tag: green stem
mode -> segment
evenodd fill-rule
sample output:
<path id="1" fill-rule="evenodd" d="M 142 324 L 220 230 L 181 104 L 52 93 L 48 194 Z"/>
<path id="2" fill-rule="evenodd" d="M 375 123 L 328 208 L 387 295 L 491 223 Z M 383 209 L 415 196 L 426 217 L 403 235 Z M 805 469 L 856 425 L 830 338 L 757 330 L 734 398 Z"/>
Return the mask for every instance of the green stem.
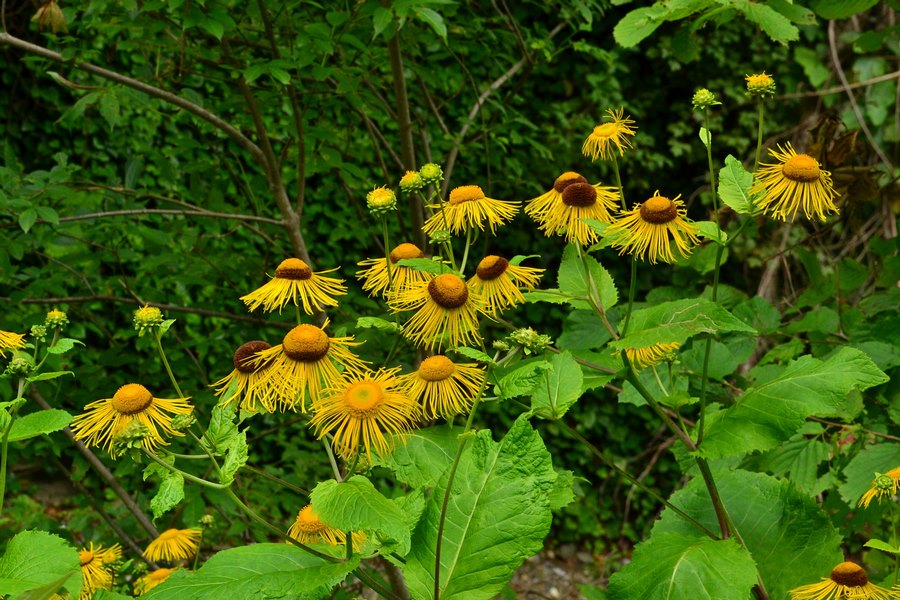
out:
<path id="1" fill-rule="evenodd" d="M 893 534 L 893 538 L 890 543 L 896 548 L 900 539 L 898 536 L 898 516 L 897 503 L 892 501 L 891 506 L 891 515 Z M 893 586 L 897 587 L 898 572 L 900 572 L 900 554 L 894 553 L 894 560 L 895 564 L 894 571 L 894 577 Z"/>
<path id="2" fill-rule="evenodd" d="M 449 259 L 454 270 L 457 270 L 456 266 L 455 257 L 453 252 L 452 243 L 448 241 L 444 245 L 447 254 L 447 258 Z M 442 198 L 438 197 L 437 199 L 444 224 L 444 228 L 449 234 L 450 229 L 445 212 L 444 205 L 445 204 Z"/>
<path id="3" fill-rule="evenodd" d="M 393 291 L 393 273 L 392 275 L 393 268 L 390 255 L 391 251 L 391 247 L 389 241 L 389 234 L 386 214 L 383 215 L 381 220 L 382 224 L 382 231 L 384 248 L 389 285 L 387 289 Z"/>
<path id="4" fill-rule="evenodd" d="M 636 257 L 632 255 L 631 260 L 631 269 L 628 301 L 627 310 L 622 330 L 622 337 L 626 335 L 632 312 L 633 303 L 636 291 L 637 263 Z"/>
<path id="5" fill-rule="evenodd" d="M 2 514 L 5 494 L 8 453 L 8 446 L 10 433 L 17 416 L 18 406 L 9 415 L 9 421 L 3 431 L 2 436 L 2 442 L 0 442 L 0 514 Z M 19 377 L 16 400 L 23 397 L 26 382 L 24 377 Z"/>
<path id="6" fill-rule="evenodd" d="M 154 328 L 154 336 L 159 354 L 170 379 L 179 398 L 186 398 L 179 386 L 167 359 L 166 355 L 161 342 L 161 335 L 158 328 Z"/>
<path id="7" fill-rule="evenodd" d="M 719 222 L 718 207 L 718 202 L 715 177 L 711 147 L 712 139 L 709 127 L 709 109 L 704 109 L 705 126 L 709 139 L 709 143 L 705 144 L 707 150 L 707 154 L 710 180 L 710 186 L 714 210 L 714 221 L 718 227 Z"/>
<path id="8" fill-rule="evenodd" d="M 472 239 L 473 228 L 468 228 L 467 230 L 466 241 L 464 249 L 464 253 L 462 259 L 460 267 L 459 272 L 464 275 L 467 262 Z"/>
<path id="9" fill-rule="evenodd" d="M 579 244 L 573 244 L 582 262 L 585 274 L 587 285 L 587 300 L 613 339 L 619 339 L 619 335 L 612 326 L 607 317 L 602 305 L 599 292 L 593 279 L 588 261 L 588 255 L 583 250 Z"/>
<path id="10" fill-rule="evenodd" d="M 342 481 L 342 477 L 333 452 L 331 445 L 328 440 L 324 438 L 320 438 L 329 460 L 334 476 L 336 481 L 340 482 Z"/>
<path id="11" fill-rule="evenodd" d="M 194 572 L 197 570 L 199 561 L 200 553 L 200 547 L 203 540 L 203 536 L 205 528 L 200 528 L 200 536 L 198 540 L 197 549 L 194 559 L 192 568 Z"/>
<path id="12" fill-rule="evenodd" d="M 155 454 L 144 448 L 143 450 L 144 454 L 153 461 L 174 473 L 181 475 L 184 479 L 205 487 L 218 490 L 228 490 L 230 486 L 223 484 L 211 482 L 181 470 L 174 466 L 158 458 Z"/>
<path id="13" fill-rule="evenodd" d="M 754 172 L 758 169 L 760 162 L 762 144 L 763 140 L 764 118 L 764 104 L 762 98 L 757 98 L 758 112 L 758 125 L 757 144 L 755 162 Z"/>
<path id="14" fill-rule="evenodd" d="M 261 469 L 248 465 L 244 465 L 242 468 L 269 480 L 279 484 L 286 488 L 305 496 L 308 497 L 310 492 L 304 488 L 293 484 L 269 473 Z"/>
<path id="15" fill-rule="evenodd" d="M 627 205 L 624 197 L 624 193 L 622 184 L 616 155 L 613 152 L 612 164 L 617 188 L 618 188 L 621 205 L 623 211 L 627 211 Z"/>

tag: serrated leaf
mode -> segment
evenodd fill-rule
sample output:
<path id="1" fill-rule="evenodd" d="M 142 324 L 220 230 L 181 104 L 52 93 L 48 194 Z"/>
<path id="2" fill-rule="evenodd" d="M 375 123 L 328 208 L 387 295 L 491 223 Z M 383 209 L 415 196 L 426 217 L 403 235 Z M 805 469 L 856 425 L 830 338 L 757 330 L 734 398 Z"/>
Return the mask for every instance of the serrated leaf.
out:
<path id="1" fill-rule="evenodd" d="M 25 531 L 17 534 L 8 543 L 5 553 L 0 559 L 0 595 L 11 595 L 25 592 L 52 584 L 65 577 L 66 587 L 72 596 L 77 597 L 81 588 L 81 574 L 79 556 L 76 550 L 70 546 L 61 537 L 40 531 Z"/>
<path id="2" fill-rule="evenodd" d="M 65 585 L 66 581 L 72 577 L 71 573 L 60 576 L 60 578 L 48 584 L 23 593 L 15 596 L 14 600 L 51 600 L 61 588 Z M 95 595 L 94 598 L 100 598 Z"/>
<path id="3" fill-rule="evenodd" d="M 831 20 L 848 18 L 854 15 L 867 10 L 877 4 L 878 0 L 811 0 L 810 7 L 820 18 Z"/>
<path id="4" fill-rule="evenodd" d="M 494 362 L 491 356 L 480 350 L 473 348 L 461 346 L 462 347 L 455 347 L 453 351 L 467 358 L 489 364 Z"/>
<path id="5" fill-rule="evenodd" d="M 394 332 L 398 332 L 402 329 L 396 322 L 374 317 L 370 317 L 359 317 L 357 320 L 357 328 L 375 328 L 383 331 Z"/>
<path id="6" fill-rule="evenodd" d="M 753 2 L 749 0 L 731 0 L 730 5 L 740 12 L 749 20 L 755 24 L 774 41 L 784 44 L 799 39 L 799 29 L 785 16 L 766 4 Z"/>
<path id="7" fill-rule="evenodd" d="M 539 359 L 530 359 L 517 364 L 513 369 L 494 372 L 498 382 L 495 387 L 496 394 L 502 399 L 506 399 L 530 395 L 540 381 L 542 372 L 551 368 L 550 362 Z"/>
<path id="8" fill-rule="evenodd" d="M 280 600 L 320 600 L 328 595 L 333 587 L 358 565 L 359 557 L 346 562 L 330 562 L 289 544 L 258 543 L 220 551 L 208 559 L 197 572 L 180 569 L 171 575 L 165 582 L 141 597 L 147 600 L 221 600 L 225 598 L 276 598 Z"/>
<path id="9" fill-rule="evenodd" d="M 488 600 L 500 592 L 524 560 L 541 549 L 551 521 L 550 494 L 557 476 L 540 436 L 531 428 L 526 419 L 520 417 L 500 443 L 492 441 L 490 430 L 481 430 L 469 440 L 458 466 L 447 511 L 441 553 L 440 597 L 444 600 Z M 433 599 L 436 537 L 447 478 L 446 474 L 431 493 L 424 513 L 413 535 L 412 549 L 402 567 L 412 598 Z"/>
<path id="10" fill-rule="evenodd" d="M 559 290 L 574 297 L 568 302 L 575 308 L 590 309 L 591 305 L 585 300 L 576 299 L 575 297 L 587 298 L 593 288 L 599 293 L 599 301 L 604 310 L 608 310 L 617 304 L 618 293 L 614 283 L 607 270 L 602 267 L 597 260 L 590 256 L 579 257 L 577 248 L 570 243 L 565 248 L 559 270 L 558 277 Z M 589 286 L 588 273 L 590 274 L 590 282 L 593 287 Z"/>
<path id="11" fill-rule="evenodd" d="M 753 175 L 744 168 L 740 161 L 732 155 L 728 155 L 725 160 L 725 166 L 720 169 L 719 176 L 718 195 L 723 202 L 739 214 L 751 214 L 755 212 L 753 200 L 750 194 L 750 190 L 753 184 Z"/>
<path id="12" fill-rule="evenodd" d="M 224 447 L 220 447 L 220 451 L 226 451 L 225 458 L 221 467 L 221 483 L 227 485 L 231 484 L 237 471 L 247 463 L 248 457 L 248 447 L 246 439 L 246 432 L 238 432 L 237 434 L 229 438 Z"/>
<path id="13" fill-rule="evenodd" d="M 568 470 L 557 471 L 557 478 L 549 494 L 550 508 L 553 510 L 558 510 L 567 506 L 575 500 L 574 486 L 575 482 L 575 477 L 573 472 Z"/>
<path id="14" fill-rule="evenodd" d="M 373 463 L 392 469 L 398 480 L 416 489 L 433 488 L 451 463 L 458 445 L 458 435 L 463 432 L 461 428 L 450 429 L 445 426 L 437 426 L 414 431 L 405 438 L 405 442 L 398 445 L 388 458 L 372 454 Z"/>
<path id="15" fill-rule="evenodd" d="M 108 92 L 101 96 L 99 102 L 99 110 L 101 115 L 112 131 L 118 123 L 120 116 L 120 104 L 118 98 L 114 92 Z"/>
<path id="16" fill-rule="evenodd" d="M 568 351 L 552 355 L 549 362 L 552 369 L 545 370 L 540 381 L 533 391 L 530 413 L 545 419 L 560 419 L 566 412 L 580 397 L 583 377 L 581 367 Z"/>
<path id="17" fill-rule="evenodd" d="M 75 344 L 86 345 L 79 340 L 68 338 L 59 338 L 54 345 L 47 348 L 47 352 L 54 354 L 62 354 L 74 348 Z"/>
<path id="18" fill-rule="evenodd" d="M 184 498 L 184 477 L 180 474 L 166 469 L 159 472 L 161 480 L 159 489 L 150 502 L 154 520 L 158 518 L 168 511 L 174 509 Z"/>
<path id="19" fill-rule="evenodd" d="M 20 226 L 24 233 L 28 233 L 37 220 L 38 215 L 34 208 L 27 208 L 19 214 L 19 218 L 18 221 Z"/>
<path id="20" fill-rule="evenodd" d="M 893 554 L 900 554 L 900 547 L 896 547 L 884 541 L 877 539 L 869 539 L 864 545 L 864 546 L 876 549 Z"/>
<path id="21" fill-rule="evenodd" d="M 728 239 L 727 233 L 721 230 L 716 223 L 709 221 L 698 221 L 694 223 L 698 226 L 699 236 L 714 241 L 724 246 Z"/>
<path id="22" fill-rule="evenodd" d="M 609 583 L 609 592 L 613 598 L 625 600 L 695 600 L 699 598 L 749 598 L 752 586 L 756 583 L 757 573 L 754 562 L 748 551 L 740 546 L 734 539 L 720 540 L 677 533 L 661 533 L 653 535 L 635 548 L 631 561 L 620 571 L 613 575 Z"/>
<path id="23" fill-rule="evenodd" d="M 32 376 L 25 379 L 29 382 L 34 382 L 50 380 L 60 377 L 64 375 L 73 375 L 74 377 L 74 372 L 70 371 L 57 371 L 55 372 L 47 372 Z"/>
<path id="24" fill-rule="evenodd" d="M 853 390 L 863 391 L 888 380 L 887 376 L 877 368 L 865 354 L 857 350 L 845 347 L 839 350 L 826 361 L 821 361 L 810 356 L 804 356 L 788 365 L 779 376 L 747 391 L 709 425 L 700 452 L 706 457 L 720 457 L 772 448 L 792 437 L 810 416 L 843 418 L 842 409 L 847 396 Z"/>
<path id="25" fill-rule="evenodd" d="M 232 405 L 222 407 L 218 405 L 213 408 L 209 426 L 206 432 L 206 436 L 201 440 L 204 446 L 215 452 L 222 453 L 231 444 L 233 440 L 238 434 L 237 426 L 234 422 L 236 414 L 235 407 Z"/>
<path id="26" fill-rule="evenodd" d="M 58 409 L 49 409 L 35 412 L 19 417 L 13 424 L 9 436 L 9 441 L 19 441 L 32 438 L 40 435 L 61 430 L 69 424 L 73 417 L 65 411 Z"/>

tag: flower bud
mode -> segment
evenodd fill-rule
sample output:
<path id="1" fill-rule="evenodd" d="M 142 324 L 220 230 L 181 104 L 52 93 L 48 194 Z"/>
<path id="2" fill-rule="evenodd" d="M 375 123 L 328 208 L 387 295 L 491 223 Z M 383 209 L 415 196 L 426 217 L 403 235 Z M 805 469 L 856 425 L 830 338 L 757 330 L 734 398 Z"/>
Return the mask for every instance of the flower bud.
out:
<path id="1" fill-rule="evenodd" d="M 443 180 L 443 172 L 440 166 L 434 163 L 427 163 L 420 168 L 419 173 L 425 185 L 432 184 L 437 184 Z"/>
<path id="2" fill-rule="evenodd" d="M 397 202 L 395 193 L 387 187 L 377 187 L 367 194 L 366 198 L 369 211 L 374 216 L 381 216 L 396 209 Z"/>
<path id="3" fill-rule="evenodd" d="M 434 245 L 439 245 L 444 244 L 449 242 L 451 238 L 450 232 L 446 230 L 437 230 L 432 232 L 429 239 L 430 243 Z"/>
<path id="4" fill-rule="evenodd" d="M 188 430 L 196 421 L 195 417 L 191 414 L 177 414 L 172 418 L 171 425 L 172 429 L 176 431 L 181 432 Z"/>
<path id="5" fill-rule="evenodd" d="M 552 344 L 552 340 L 549 335 L 540 334 L 531 328 L 521 328 L 516 330 L 508 336 L 511 341 L 517 345 L 522 346 L 525 354 L 535 354 L 543 351 Z"/>
<path id="6" fill-rule="evenodd" d="M 30 332 L 33 337 L 42 342 L 44 342 L 46 338 L 47 330 L 46 326 L 42 325 L 33 325 Z"/>
<path id="7" fill-rule="evenodd" d="M 136 310 L 134 314 L 133 322 L 135 330 L 138 331 L 139 335 L 143 335 L 146 331 L 158 328 L 163 323 L 163 317 L 159 308 L 151 306 L 145 306 Z"/>
<path id="8" fill-rule="evenodd" d="M 722 104 L 716 98 L 715 94 L 705 88 L 701 88 L 694 93 L 692 100 L 694 110 L 702 110 L 717 105 Z"/>
<path id="9" fill-rule="evenodd" d="M 6 374 L 21 377 L 28 376 L 34 369 L 34 362 L 31 356 L 27 354 L 19 352 L 15 352 L 6 368 Z"/>
<path id="10" fill-rule="evenodd" d="M 416 171 L 406 171 L 406 172 L 399 182 L 400 189 L 405 193 L 411 193 L 421 189 L 426 185 L 421 175 Z"/>
<path id="11" fill-rule="evenodd" d="M 61 328 L 67 325 L 69 323 L 66 312 L 54 309 L 47 313 L 45 320 L 45 326 L 50 327 L 56 327 Z"/>
<path id="12" fill-rule="evenodd" d="M 774 96 L 776 86 L 773 78 L 764 72 L 759 74 L 745 75 L 747 90 L 747 95 L 763 99 L 767 96 Z"/>

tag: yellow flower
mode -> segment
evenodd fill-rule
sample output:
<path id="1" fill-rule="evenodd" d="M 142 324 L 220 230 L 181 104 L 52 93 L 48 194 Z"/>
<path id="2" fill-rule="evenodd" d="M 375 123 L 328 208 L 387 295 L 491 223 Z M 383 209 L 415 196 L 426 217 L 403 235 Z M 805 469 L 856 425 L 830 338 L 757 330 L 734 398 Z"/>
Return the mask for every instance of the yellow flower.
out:
<path id="1" fill-rule="evenodd" d="M 219 399 L 220 405 L 225 406 L 234 401 L 238 403 L 241 410 L 256 412 L 263 410 L 267 412 L 273 412 L 275 408 L 271 390 L 268 386 L 260 384 L 270 364 L 266 363 L 253 364 L 254 359 L 259 352 L 269 349 L 271 345 L 263 341 L 255 340 L 246 343 L 237 348 L 233 355 L 233 361 L 234 369 L 227 375 L 209 386 L 216 388 L 214 393 Z M 232 387 L 231 395 L 224 397 Z"/>
<path id="2" fill-rule="evenodd" d="M 408 289 L 416 284 L 426 282 L 432 277 L 429 273 L 398 265 L 395 264 L 403 259 L 424 258 L 424 254 L 419 247 L 411 243 L 402 243 L 395 247 L 389 254 L 391 262 L 391 277 L 389 282 L 387 263 L 387 259 L 383 258 L 362 260 L 358 265 L 366 268 L 357 272 L 356 277 L 363 281 L 362 289 L 371 296 L 380 295 L 384 296 Z M 388 289 L 392 281 L 393 286 Z"/>
<path id="3" fill-rule="evenodd" d="M 110 590 L 112 587 L 115 570 L 111 565 L 121 559 L 121 547 L 117 544 L 107 548 L 96 546 L 91 542 L 87 547 L 80 550 L 79 555 L 83 582 L 79 600 L 89 600 L 97 590 L 102 589 Z"/>
<path id="4" fill-rule="evenodd" d="M 165 581 L 173 573 L 179 569 L 177 568 L 159 568 L 139 578 L 135 583 L 134 589 L 136 594 L 141 595 L 145 594 Z"/>
<path id="5" fill-rule="evenodd" d="M 148 559 L 155 562 L 163 561 L 172 562 L 180 560 L 187 560 L 194 557 L 198 550 L 202 534 L 200 529 L 167 529 L 149 544 L 143 554 Z"/>
<path id="6" fill-rule="evenodd" d="M 484 378 L 484 371 L 473 363 L 463 364 L 455 363 L 444 355 L 434 355 L 423 360 L 417 371 L 400 377 L 400 385 L 404 388 L 411 399 L 418 401 L 422 408 L 424 417 L 428 419 L 447 418 L 468 412 L 475 398 L 479 394 Z"/>
<path id="7" fill-rule="evenodd" d="M 69 323 L 66 312 L 57 309 L 53 309 L 46 313 L 45 324 L 49 327 L 63 327 Z"/>
<path id="8" fill-rule="evenodd" d="M 638 348 L 625 348 L 627 358 L 631 363 L 639 368 L 645 368 L 656 365 L 666 360 L 670 360 L 680 347 L 680 343 L 659 343 L 648 347 Z"/>
<path id="9" fill-rule="evenodd" d="M 435 231 L 445 229 L 454 234 L 476 227 L 483 231 L 485 220 L 492 234 L 495 234 L 496 227 L 501 226 L 513 218 L 518 210 L 520 202 L 503 201 L 485 197 L 482 187 L 475 185 L 468 185 L 455 188 L 450 192 L 449 199 L 441 211 L 441 204 L 428 206 L 436 211 L 424 224 L 422 228 L 424 232 L 430 234 Z"/>
<path id="10" fill-rule="evenodd" d="M 400 189 L 405 193 L 411 193 L 423 188 L 425 186 L 425 182 L 421 174 L 417 171 L 413 171 L 407 170 L 400 180 L 399 185 Z"/>
<path id="11" fill-rule="evenodd" d="M 482 301 L 485 312 L 496 317 L 505 309 L 525 302 L 524 297 L 519 288 L 523 287 L 532 291 L 538 284 L 544 269 L 525 267 L 510 264 L 508 260 L 502 257 L 494 255 L 489 255 L 480 261 L 476 269 L 476 274 L 468 280 L 468 287 L 479 295 Z"/>
<path id="12" fill-rule="evenodd" d="M 898 597 L 896 593 L 871 583 L 864 569 L 852 562 L 842 562 L 831 571 L 830 577 L 819 582 L 798 587 L 790 591 L 791 600 L 894 600 Z"/>
<path id="13" fill-rule="evenodd" d="M 130 383 L 120 387 L 112 397 L 96 401 L 85 406 L 85 413 L 78 416 L 72 421 L 71 428 L 77 440 L 84 440 L 87 446 L 104 446 L 111 452 L 114 438 L 125 430 L 132 422 L 137 421 L 146 426 L 148 433 L 141 444 L 151 451 L 161 445 L 169 445 L 164 436 L 184 435 L 171 427 L 172 415 L 191 414 L 193 409 L 187 398 L 169 399 L 155 398 L 143 385 Z"/>
<path id="14" fill-rule="evenodd" d="M 621 157 L 625 150 L 631 148 L 631 142 L 629 138 L 635 135 L 637 129 L 632 126 L 635 121 L 628 117 L 624 117 L 624 108 L 618 110 L 606 109 L 610 120 L 596 126 L 582 145 L 582 154 L 596 160 L 600 158 L 604 160 L 610 160 L 615 158 L 613 144 L 618 150 Z"/>
<path id="15" fill-rule="evenodd" d="M 481 302 L 474 290 L 470 290 L 465 281 L 457 275 L 448 273 L 433 277 L 429 282 L 420 284 L 401 293 L 388 301 L 389 306 L 396 312 L 409 310 L 416 311 L 403 327 L 403 335 L 416 344 L 430 351 L 436 348 L 463 345 L 477 345 L 481 342 L 476 311 L 482 311 Z"/>
<path id="16" fill-rule="evenodd" d="M 0 357 L 5 357 L 5 350 L 13 350 L 25 347 L 24 334 L 13 333 L 13 332 L 0 331 Z"/>
<path id="17" fill-rule="evenodd" d="M 686 257 L 691 254 L 693 244 L 698 244 L 698 226 L 684 219 L 685 211 L 679 195 L 673 200 L 659 195 L 658 190 L 653 196 L 642 204 L 636 205 L 634 209 L 626 212 L 616 221 L 606 229 L 605 236 L 612 238 L 612 247 L 620 249 L 620 254 L 628 252 L 639 258 L 645 258 L 654 264 L 659 260 L 670 263 L 676 262 L 670 246 L 669 235 L 681 256 Z"/>
<path id="18" fill-rule="evenodd" d="M 764 72 L 745 76 L 747 94 L 751 96 L 763 98 L 766 96 L 774 96 L 776 86 L 773 78 Z"/>
<path id="19" fill-rule="evenodd" d="M 598 234 L 586 224 L 582 219 L 594 219 L 609 223 L 614 220 L 610 213 L 615 210 L 619 196 L 616 188 L 589 184 L 585 178 L 574 172 L 566 172 L 556 179 L 552 190 L 530 201 L 525 210 L 539 225 L 539 229 L 547 236 L 559 234 L 565 236 L 567 242 L 577 242 L 583 246 L 591 245 L 598 241 Z"/>
<path id="20" fill-rule="evenodd" d="M 346 536 L 344 532 L 329 526 L 322 522 L 317 514 L 313 509 L 311 504 L 306 504 L 299 512 L 294 522 L 289 529 L 288 535 L 295 540 L 303 544 L 310 544 L 321 543 L 333 546 L 346 544 Z M 353 548 L 358 551 L 365 539 L 365 535 L 360 532 L 353 532 L 351 536 Z"/>
<path id="21" fill-rule="evenodd" d="M 892 496 L 896 495 L 900 486 L 900 467 L 897 467 L 884 474 L 877 473 L 870 489 L 866 491 L 860 499 L 858 505 L 867 508 L 873 499 L 877 499 L 880 503 L 881 498 L 885 496 Z"/>
<path id="22" fill-rule="evenodd" d="M 342 366 L 345 374 L 365 370 L 365 362 L 354 355 L 348 348 L 360 345 L 352 336 L 331 338 L 323 331 L 328 324 L 327 320 L 321 328 L 310 324 L 302 324 L 294 328 L 285 335 L 281 344 L 255 354 L 253 366 L 270 364 L 255 386 L 267 389 L 268 402 L 278 402 L 284 410 L 289 409 L 293 410 L 299 399 L 302 411 L 306 413 L 306 398 L 309 397 L 312 403 L 316 402 L 324 384 L 331 385 L 343 378 L 335 363 Z"/>
<path id="23" fill-rule="evenodd" d="M 763 211 L 783 221 L 792 220 L 802 210 L 807 219 L 817 218 L 821 221 L 826 221 L 825 214 L 838 212 L 833 200 L 838 196 L 834 190 L 830 172 L 822 170 L 817 160 L 809 155 L 797 153 L 788 142 L 783 150 L 780 146 L 770 152 L 778 162 L 774 164 L 761 164 L 756 173 L 756 180 L 750 191 L 751 195 L 764 194 L 758 202 Z"/>
<path id="24" fill-rule="evenodd" d="M 250 312 L 261 306 L 265 312 L 281 310 L 289 301 L 302 308 L 308 314 L 313 314 L 328 306 L 335 307 L 338 303 L 333 296 L 346 294 L 347 288 L 343 284 L 343 280 L 322 275 L 338 270 L 336 268 L 316 273 L 302 260 L 295 258 L 290 258 L 281 262 L 275 271 L 275 277 L 259 288 L 239 298 L 248 306 Z"/>
<path id="25" fill-rule="evenodd" d="M 330 433 L 333 437 L 332 444 L 337 453 L 346 459 L 353 457 L 363 446 L 370 461 L 372 451 L 383 458 L 388 456 L 393 449 L 395 442 L 411 429 L 420 412 L 418 405 L 407 396 L 396 377 L 399 367 L 376 372 L 354 373 L 325 391 L 319 401 L 314 407 L 314 415 L 311 422 L 319 439 Z M 385 433 L 392 434 L 390 438 L 385 437 Z"/>

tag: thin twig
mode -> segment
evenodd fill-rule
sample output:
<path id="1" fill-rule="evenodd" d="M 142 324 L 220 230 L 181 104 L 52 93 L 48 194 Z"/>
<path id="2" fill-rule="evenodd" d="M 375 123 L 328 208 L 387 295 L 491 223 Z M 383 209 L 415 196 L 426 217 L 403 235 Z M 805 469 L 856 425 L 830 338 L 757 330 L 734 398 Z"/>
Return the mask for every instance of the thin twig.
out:
<path id="1" fill-rule="evenodd" d="M 193 216 L 222 219 L 258 222 L 281 226 L 285 223 L 281 220 L 242 214 L 223 213 L 201 210 L 150 209 L 132 209 L 128 210 L 121 210 L 107 211 L 60 217 L 59 223 L 118 216 L 147 215 L 172 215 Z"/>

